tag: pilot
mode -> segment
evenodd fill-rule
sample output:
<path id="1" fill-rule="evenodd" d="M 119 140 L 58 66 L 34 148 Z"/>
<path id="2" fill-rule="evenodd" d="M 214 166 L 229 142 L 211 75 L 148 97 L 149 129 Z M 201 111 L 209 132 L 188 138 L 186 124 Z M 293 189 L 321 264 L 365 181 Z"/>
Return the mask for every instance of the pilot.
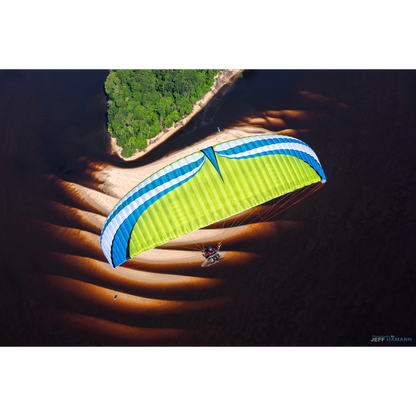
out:
<path id="1" fill-rule="evenodd" d="M 221 246 L 221 244 L 219 243 L 217 248 L 213 248 L 212 246 L 205 247 L 202 254 L 207 259 L 212 256 L 216 254 L 219 250 Z"/>

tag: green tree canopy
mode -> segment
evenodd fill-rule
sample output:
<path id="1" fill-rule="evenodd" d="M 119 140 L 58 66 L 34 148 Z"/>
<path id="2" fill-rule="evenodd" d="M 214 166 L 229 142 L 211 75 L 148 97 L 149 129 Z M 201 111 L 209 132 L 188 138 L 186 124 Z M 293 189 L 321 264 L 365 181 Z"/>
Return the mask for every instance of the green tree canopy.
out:
<path id="1" fill-rule="evenodd" d="M 195 103 L 203 97 L 211 88 L 214 82 L 214 78 L 218 70 L 112 70 L 105 81 L 105 90 L 108 95 L 108 130 L 111 135 L 116 138 L 119 146 L 123 147 L 123 155 L 127 157 L 132 155 L 137 150 L 144 150 L 147 146 L 147 140 L 157 135 L 163 128 L 172 126 L 176 122 L 190 114 Z"/>

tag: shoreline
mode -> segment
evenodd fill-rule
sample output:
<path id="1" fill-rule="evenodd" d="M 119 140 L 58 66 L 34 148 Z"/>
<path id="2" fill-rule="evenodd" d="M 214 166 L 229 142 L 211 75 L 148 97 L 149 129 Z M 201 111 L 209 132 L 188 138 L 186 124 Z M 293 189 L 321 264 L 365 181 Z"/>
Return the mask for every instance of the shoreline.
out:
<path id="1" fill-rule="evenodd" d="M 224 86 L 232 83 L 243 73 L 244 69 L 229 69 L 224 72 L 221 72 L 214 77 L 215 81 L 209 92 L 203 96 L 201 100 L 197 101 L 193 107 L 193 112 L 181 120 L 174 123 L 172 127 L 163 129 L 158 135 L 152 138 L 148 139 L 148 147 L 144 150 L 137 150 L 132 156 L 128 157 L 121 156 L 123 148 L 117 145 L 117 139 L 111 136 L 110 135 L 111 145 L 111 154 L 117 154 L 122 160 L 129 161 L 137 160 L 151 150 L 158 146 L 184 126 L 200 111 L 207 105 Z"/>

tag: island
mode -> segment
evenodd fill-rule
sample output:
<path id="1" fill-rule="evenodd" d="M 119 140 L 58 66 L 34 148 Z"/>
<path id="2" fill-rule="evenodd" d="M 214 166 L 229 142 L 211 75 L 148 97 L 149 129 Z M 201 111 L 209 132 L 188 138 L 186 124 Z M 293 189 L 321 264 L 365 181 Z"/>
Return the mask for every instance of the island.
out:
<path id="1" fill-rule="evenodd" d="M 244 70 L 177 70 L 165 70 L 111 70 L 105 82 L 105 88 L 108 98 L 108 128 L 112 141 L 112 150 L 124 159 L 128 160 L 140 155 L 150 147 L 164 140 L 180 127 L 184 125 L 217 93 L 220 88 L 236 79 Z"/>

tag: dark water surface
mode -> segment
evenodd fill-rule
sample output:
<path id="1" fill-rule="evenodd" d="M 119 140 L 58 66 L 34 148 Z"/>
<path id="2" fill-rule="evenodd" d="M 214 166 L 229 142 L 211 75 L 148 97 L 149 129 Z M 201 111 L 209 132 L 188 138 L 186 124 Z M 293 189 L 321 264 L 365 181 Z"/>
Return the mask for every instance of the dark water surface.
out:
<path id="1" fill-rule="evenodd" d="M 109 139 L 106 129 L 106 98 L 102 87 L 108 71 L 0 71 L 0 164 L 2 183 L 1 207 L 0 320 L 0 345 L 167 345 L 380 346 L 388 343 L 371 343 L 372 334 L 414 338 L 412 342 L 388 344 L 398 346 L 414 345 L 416 306 L 415 258 L 416 162 L 416 71 L 256 71 L 252 70 L 225 89 L 186 126 L 168 141 L 136 162 L 125 162 L 109 154 Z M 101 254 L 81 239 L 77 242 L 78 229 L 98 236 L 101 231 L 77 217 L 76 210 L 101 213 L 67 190 L 65 183 L 75 183 L 97 190 L 99 184 L 92 173 L 97 169 L 109 165 L 127 168 L 141 166 L 205 138 L 218 130 L 239 126 L 258 126 L 274 131 L 288 130 L 312 147 L 320 159 L 328 180 L 323 188 L 281 215 L 279 219 L 309 225 L 298 232 L 283 232 L 282 238 L 254 238 L 231 247 L 242 252 L 258 254 L 257 260 L 242 267 L 223 267 L 199 276 L 209 290 L 194 292 L 166 287 L 160 289 L 158 299 L 152 292 L 153 309 L 137 311 L 132 303 L 122 310 L 105 306 L 89 296 L 104 287 L 116 290 L 115 280 L 102 284 L 95 266 L 87 261 L 78 269 L 58 253 L 83 259 L 100 259 Z M 179 301 L 184 309 L 166 309 L 170 303 Z M 188 273 L 177 267 L 163 273 Z"/>

